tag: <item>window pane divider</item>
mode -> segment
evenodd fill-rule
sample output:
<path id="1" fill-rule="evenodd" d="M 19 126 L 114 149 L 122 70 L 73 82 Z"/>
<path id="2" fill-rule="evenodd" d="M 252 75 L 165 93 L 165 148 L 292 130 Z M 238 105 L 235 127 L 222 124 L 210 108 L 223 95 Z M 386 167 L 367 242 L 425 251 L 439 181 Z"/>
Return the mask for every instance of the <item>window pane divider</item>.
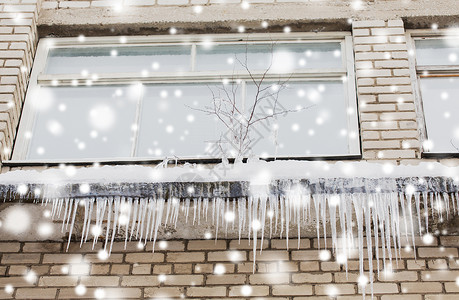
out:
<path id="1" fill-rule="evenodd" d="M 144 76 L 138 73 L 122 73 L 98 74 L 98 79 L 90 81 L 92 85 L 113 85 L 139 83 L 189 83 L 198 82 L 219 82 L 225 79 L 234 80 L 232 79 L 251 80 L 251 75 L 244 71 L 242 72 L 224 71 L 226 72 L 198 72 L 178 74 L 176 73 L 155 73 L 154 75 Z M 326 79 L 337 80 L 341 80 L 341 77 L 347 74 L 345 67 L 335 69 L 312 69 L 299 72 L 278 74 L 280 73 L 265 74 L 265 80 L 276 80 L 285 79 L 296 80 L 307 79 L 322 80 Z M 40 74 L 37 80 L 39 85 L 46 86 L 62 86 L 71 86 L 73 81 L 77 80 L 79 86 L 84 86 L 89 78 L 78 74 L 70 74 L 48 75 Z M 262 79 L 264 72 L 250 71 L 255 79 Z"/>
<path id="2" fill-rule="evenodd" d="M 418 75 L 419 73 L 420 77 L 444 77 L 455 76 L 453 77 L 459 76 L 459 65 L 455 65 L 451 66 L 447 65 L 434 65 L 432 66 L 417 66 L 416 69 Z"/>
<path id="3" fill-rule="evenodd" d="M 47 38 L 41 39 L 50 46 L 75 46 L 79 45 L 86 46 L 100 46 L 113 44 L 114 45 L 131 45 L 135 44 L 142 45 L 156 44 L 167 45 L 177 44 L 177 41 L 182 41 L 183 44 L 204 42 L 204 40 L 211 40 L 216 43 L 219 42 L 246 42 L 247 38 L 247 34 L 210 34 L 206 35 L 169 35 L 131 36 L 127 36 L 125 44 L 120 42 L 120 37 L 116 36 L 108 37 L 86 37 L 84 42 L 79 41 L 78 38 L 60 38 L 57 40 L 54 38 Z M 268 37 L 265 33 L 252 33 L 250 36 L 250 42 L 271 42 L 277 40 L 284 42 L 295 42 L 300 40 L 310 42 L 328 42 L 341 41 L 344 37 L 352 35 L 350 32 L 311 32 L 301 33 L 270 33 Z"/>
<path id="4" fill-rule="evenodd" d="M 139 86 L 138 88 L 142 90 L 141 91 L 137 100 L 138 101 L 137 103 L 135 119 L 134 123 L 136 127 L 132 129 L 135 131 L 134 132 L 132 145 L 131 152 L 131 157 L 135 157 L 137 154 L 138 141 L 140 129 L 141 115 L 142 108 L 144 96 L 144 91 L 145 91 L 143 86 Z"/>

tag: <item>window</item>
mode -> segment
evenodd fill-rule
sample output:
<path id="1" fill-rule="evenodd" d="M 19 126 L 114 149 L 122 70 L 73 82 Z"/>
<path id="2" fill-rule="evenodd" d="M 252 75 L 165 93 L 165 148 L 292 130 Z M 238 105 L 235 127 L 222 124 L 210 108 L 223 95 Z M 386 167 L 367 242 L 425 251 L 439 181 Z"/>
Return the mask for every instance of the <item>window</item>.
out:
<path id="1" fill-rule="evenodd" d="M 418 36 L 413 32 L 414 39 L 415 57 L 415 63 L 417 82 L 417 89 L 418 97 L 422 99 L 419 106 L 419 111 L 423 112 L 425 124 L 423 131 L 423 151 L 433 155 L 438 154 L 459 153 L 459 120 L 456 116 L 459 109 L 459 36 Z"/>
<path id="2" fill-rule="evenodd" d="M 205 159 L 221 157 L 221 150 L 230 157 L 235 155 L 234 144 L 225 140 L 232 132 L 217 114 L 210 113 L 208 108 L 213 107 L 216 98 L 230 98 L 241 111 L 244 118 L 253 113 L 263 119 L 252 126 L 249 148 L 254 155 L 269 158 L 350 157 L 360 155 L 352 50 L 349 33 L 332 34 L 294 34 L 212 35 L 90 38 L 81 39 L 65 38 L 40 40 L 12 160 L 45 162 L 52 161 L 153 160 L 168 157 L 183 159 Z M 260 105 L 254 109 L 254 100 L 261 98 Z"/>

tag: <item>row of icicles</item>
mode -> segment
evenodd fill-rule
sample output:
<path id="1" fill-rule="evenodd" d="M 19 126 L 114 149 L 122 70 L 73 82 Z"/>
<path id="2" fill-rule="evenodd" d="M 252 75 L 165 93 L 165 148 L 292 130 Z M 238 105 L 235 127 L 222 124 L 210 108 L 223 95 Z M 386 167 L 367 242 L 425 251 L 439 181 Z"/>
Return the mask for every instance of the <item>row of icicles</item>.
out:
<path id="1" fill-rule="evenodd" d="M 287 197 L 271 195 L 247 197 L 234 199 L 220 198 L 157 199 L 151 198 L 108 197 L 94 198 L 63 198 L 44 200 L 45 203 L 52 201 L 52 217 L 64 219 L 62 230 L 69 230 L 71 237 L 76 217 L 78 207 L 84 207 L 84 218 L 81 236 L 81 244 L 87 241 L 91 231 L 93 237 L 93 247 L 98 241 L 105 223 L 105 249 L 109 254 L 118 231 L 124 228 L 126 242 L 134 239 L 144 243 L 152 240 L 154 249 L 160 228 L 170 225 L 177 225 L 179 214 L 184 214 L 185 222 L 194 224 L 211 223 L 215 229 L 215 239 L 223 230 L 226 234 L 228 229 L 237 230 L 239 237 L 247 237 L 253 244 L 254 272 L 256 255 L 257 239 L 261 239 L 259 252 L 262 252 L 263 239 L 267 236 L 285 237 L 288 246 L 289 232 L 290 228 L 296 228 L 299 246 L 302 225 L 315 224 L 320 246 L 320 236 L 324 237 L 325 248 L 327 248 L 327 224 L 331 230 L 331 248 L 339 263 L 344 265 L 347 273 L 347 260 L 352 250 L 358 248 L 359 256 L 359 284 L 363 286 L 369 281 L 371 293 L 373 297 L 373 260 L 369 259 L 369 277 L 364 274 L 364 243 L 369 258 L 373 257 L 373 235 L 374 247 L 383 249 L 381 258 L 379 251 L 375 251 L 378 276 L 380 271 L 380 259 L 383 263 L 383 270 L 390 270 L 392 260 L 400 258 L 402 247 L 407 241 L 415 247 L 415 235 L 422 235 L 424 230 L 428 235 L 429 221 L 429 206 L 433 216 L 441 221 L 447 216 L 451 210 L 455 213 L 459 207 L 459 193 L 405 193 L 325 194 L 291 194 Z M 91 221 L 95 217 L 95 223 Z"/>

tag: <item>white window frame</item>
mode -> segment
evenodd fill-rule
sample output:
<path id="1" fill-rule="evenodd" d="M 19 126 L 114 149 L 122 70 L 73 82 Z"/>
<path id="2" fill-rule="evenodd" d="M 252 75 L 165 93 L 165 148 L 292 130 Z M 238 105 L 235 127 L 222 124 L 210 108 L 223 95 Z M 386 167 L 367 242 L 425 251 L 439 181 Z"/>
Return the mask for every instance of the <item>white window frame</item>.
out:
<path id="1" fill-rule="evenodd" d="M 420 85 L 420 79 L 423 78 L 445 77 L 443 76 L 454 75 L 459 76 L 459 65 L 453 66 L 448 65 L 444 66 L 440 65 L 426 66 L 417 66 L 415 40 L 438 39 L 443 39 L 451 37 L 451 31 L 445 30 L 415 29 L 415 30 L 406 30 L 406 38 L 409 56 L 410 74 L 411 81 L 415 94 L 414 96 L 418 127 L 421 141 L 421 153 L 422 157 L 448 157 L 459 156 L 457 153 L 451 152 L 431 152 L 425 149 L 424 145 L 428 138 L 422 99 Z"/>
<path id="2" fill-rule="evenodd" d="M 39 86 L 54 86 L 56 81 L 61 86 L 72 86 L 72 81 L 76 79 L 80 86 L 85 86 L 86 77 L 79 74 L 60 74 L 56 75 L 44 74 L 50 48 L 71 47 L 79 48 L 99 46 L 113 47 L 126 46 L 143 46 L 192 45 L 191 56 L 193 62 L 196 46 L 211 39 L 213 44 L 233 44 L 285 42 L 292 43 L 306 42 L 310 43 L 337 42 L 341 44 L 343 67 L 330 69 L 307 69 L 297 72 L 280 75 L 278 73 L 265 76 L 265 80 L 283 78 L 296 81 L 333 81 L 346 79 L 345 84 L 345 104 L 348 110 L 354 113 L 347 114 L 348 132 L 354 132 L 356 136 L 348 138 L 348 154 L 335 156 L 317 155 L 310 155 L 298 157 L 276 157 L 276 159 L 327 159 L 353 159 L 361 157 L 361 153 L 355 79 L 353 46 L 351 32 L 333 32 L 329 33 L 297 33 L 243 34 L 185 35 L 150 36 L 108 37 L 87 37 L 83 40 L 76 38 L 44 38 L 39 41 L 28 88 L 29 91 Z M 233 78 L 250 79 L 248 72 L 218 71 L 197 72 L 193 70 L 179 75 L 172 72 L 157 72 L 151 73 L 147 76 L 142 76 L 141 72 L 135 73 L 114 73 L 98 74 L 98 79 L 92 82 L 92 85 L 116 85 L 138 83 L 146 84 L 161 83 L 220 82 L 223 77 Z M 25 137 L 25 132 L 32 132 L 35 118 L 31 103 L 30 93 L 27 93 L 13 153 L 11 160 L 5 163 L 20 164 L 41 163 L 45 164 L 62 163 L 119 162 L 161 161 L 165 158 L 150 158 L 134 157 L 136 150 L 132 148 L 131 157 L 124 158 L 52 160 L 36 159 L 26 159 L 30 140 Z M 180 160 L 214 161 L 220 158 L 204 157 L 180 157 Z M 255 78 L 261 78 L 263 72 L 250 71 Z"/>

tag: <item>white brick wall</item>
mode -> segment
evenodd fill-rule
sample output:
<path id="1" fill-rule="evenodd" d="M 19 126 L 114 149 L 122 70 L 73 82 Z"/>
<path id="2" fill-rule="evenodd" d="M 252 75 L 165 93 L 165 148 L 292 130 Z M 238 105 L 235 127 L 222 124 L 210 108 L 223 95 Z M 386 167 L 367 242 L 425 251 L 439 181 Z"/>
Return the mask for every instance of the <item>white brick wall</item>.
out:
<path id="1" fill-rule="evenodd" d="M 42 4 L 38 0 L 2 0 L 0 3 L 0 63 L 1 63 L 0 72 L 0 159 L 4 160 L 9 158 L 13 144 L 21 111 L 28 80 L 29 73 L 32 65 L 37 39 L 37 33 L 38 7 Z"/>
<path id="2" fill-rule="evenodd" d="M 375 20 L 371 21 L 353 21 L 354 46 L 356 63 L 357 89 L 359 101 L 363 159 L 411 159 L 420 157 L 420 145 L 417 127 L 413 91 L 409 74 L 408 54 L 404 35 L 405 31 L 401 20 L 392 20 L 386 21 Z"/>

